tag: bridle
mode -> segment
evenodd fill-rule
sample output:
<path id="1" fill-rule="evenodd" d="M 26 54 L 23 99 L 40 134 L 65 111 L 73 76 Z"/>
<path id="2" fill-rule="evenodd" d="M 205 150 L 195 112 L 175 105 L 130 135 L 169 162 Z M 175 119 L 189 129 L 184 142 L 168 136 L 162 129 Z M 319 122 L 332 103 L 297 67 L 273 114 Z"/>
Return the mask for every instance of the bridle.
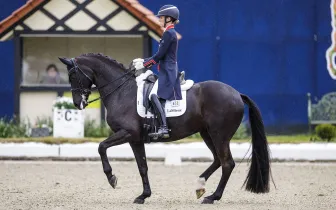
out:
<path id="1" fill-rule="evenodd" d="M 99 87 L 96 87 L 88 89 L 83 87 L 83 84 L 80 78 L 77 73 L 80 73 L 90 80 L 93 85 L 93 80 L 78 66 L 75 59 L 73 58 L 71 58 L 71 63 L 72 61 L 73 66 L 69 71 L 68 73 L 69 79 L 71 74 L 75 73 L 79 86 L 79 88 L 71 88 L 71 90 L 72 92 L 79 91 L 82 96 L 88 96 L 93 91 L 98 90 L 120 79 L 121 79 L 130 73 L 136 70 L 134 69 L 136 68 L 132 68 L 119 77 Z M 129 80 L 130 80 L 131 77 L 128 77 L 128 78 L 114 89 L 105 95 L 89 101 L 85 101 L 86 105 L 90 104 L 91 103 L 100 99 L 102 99 L 113 93 L 117 90 L 125 83 Z"/>
<path id="2" fill-rule="evenodd" d="M 71 74 L 75 73 L 80 87 L 78 88 L 71 88 L 71 92 L 80 91 L 80 94 L 83 95 L 87 96 L 93 91 L 98 90 L 124 77 L 130 73 L 136 70 L 135 68 L 132 68 L 119 77 L 99 87 L 96 87 L 89 89 L 83 87 L 83 84 L 80 78 L 77 74 L 77 73 L 81 73 L 82 74 L 93 83 L 93 81 L 77 64 L 75 59 L 73 58 L 71 58 L 71 62 L 73 63 L 73 66 L 69 71 L 68 73 L 69 79 Z M 100 99 L 102 99 L 113 93 L 117 90 L 125 83 L 129 80 L 130 80 L 131 77 L 128 77 L 128 78 L 114 89 L 105 95 L 89 101 L 85 101 L 87 105 L 91 103 Z"/>

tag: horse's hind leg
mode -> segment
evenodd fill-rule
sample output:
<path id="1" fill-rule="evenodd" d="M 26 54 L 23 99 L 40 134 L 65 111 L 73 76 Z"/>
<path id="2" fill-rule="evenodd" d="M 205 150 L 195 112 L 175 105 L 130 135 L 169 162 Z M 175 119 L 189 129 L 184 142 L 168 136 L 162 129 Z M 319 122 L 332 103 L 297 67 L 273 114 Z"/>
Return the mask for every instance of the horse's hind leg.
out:
<path id="1" fill-rule="evenodd" d="M 235 166 L 235 163 L 232 157 L 232 156 L 229 145 L 229 139 L 224 139 L 226 140 L 217 140 L 216 144 L 216 151 L 222 167 L 222 175 L 218 186 L 215 192 L 211 195 L 207 197 L 205 197 L 202 203 L 207 204 L 211 204 L 216 200 L 220 200 L 224 191 L 225 187 L 232 172 Z"/>
<path id="2" fill-rule="evenodd" d="M 206 130 L 199 132 L 205 143 L 212 153 L 214 158 L 213 163 L 199 176 L 198 183 L 196 190 L 197 199 L 199 199 L 205 192 L 205 183 L 208 179 L 220 166 L 220 161 L 217 155 L 215 147 L 210 136 Z"/>

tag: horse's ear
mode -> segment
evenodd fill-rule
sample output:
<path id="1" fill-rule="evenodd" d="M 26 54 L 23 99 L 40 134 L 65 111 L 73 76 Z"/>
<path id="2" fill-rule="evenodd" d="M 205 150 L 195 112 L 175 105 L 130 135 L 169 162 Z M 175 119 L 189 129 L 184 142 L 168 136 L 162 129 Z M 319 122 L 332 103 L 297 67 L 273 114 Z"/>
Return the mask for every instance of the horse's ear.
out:
<path id="1" fill-rule="evenodd" d="M 68 66 L 72 66 L 73 65 L 70 59 L 63 57 L 58 57 L 60 61 L 64 64 Z"/>

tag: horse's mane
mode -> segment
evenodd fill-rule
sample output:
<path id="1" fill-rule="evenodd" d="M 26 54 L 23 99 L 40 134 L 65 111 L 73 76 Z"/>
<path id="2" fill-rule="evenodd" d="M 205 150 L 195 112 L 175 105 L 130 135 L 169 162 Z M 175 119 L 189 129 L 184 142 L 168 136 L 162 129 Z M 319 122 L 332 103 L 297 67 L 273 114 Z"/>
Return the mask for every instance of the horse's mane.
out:
<path id="1" fill-rule="evenodd" d="M 128 69 L 124 66 L 125 65 L 117 61 L 109 56 L 105 55 L 101 53 L 85 53 L 83 54 L 82 54 L 78 57 L 83 56 L 91 56 L 103 58 L 107 59 L 113 63 L 114 64 L 120 67 L 124 70 Z"/>

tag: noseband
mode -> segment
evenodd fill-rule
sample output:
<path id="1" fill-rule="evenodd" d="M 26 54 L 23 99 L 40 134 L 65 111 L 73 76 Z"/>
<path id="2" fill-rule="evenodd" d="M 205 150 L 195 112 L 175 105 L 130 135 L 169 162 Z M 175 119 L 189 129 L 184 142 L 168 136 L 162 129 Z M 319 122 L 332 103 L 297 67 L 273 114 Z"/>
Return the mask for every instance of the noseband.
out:
<path id="1" fill-rule="evenodd" d="M 71 60 L 73 64 L 73 67 L 68 71 L 69 79 L 71 74 L 75 73 L 77 80 L 79 84 L 79 88 L 71 88 L 71 90 L 72 92 L 79 91 L 81 95 L 83 95 L 87 96 L 93 91 L 98 90 L 108 85 L 113 83 L 118 80 L 124 77 L 135 70 L 135 68 L 132 68 L 122 75 L 114 80 L 107 83 L 99 87 L 95 87 L 90 89 L 84 88 L 83 84 L 79 76 L 78 77 L 78 73 L 80 73 L 82 74 L 93 83 L 93 81 L 77 64 L 74 58 L 71 59 Z M 118 89 L 132 77 L 128 77 L 128 78 L 114 89 L 105 95 L 92 100 L 85 103 L 89 104 L 100 99 L 102 99 L 116 91 Z"/>

